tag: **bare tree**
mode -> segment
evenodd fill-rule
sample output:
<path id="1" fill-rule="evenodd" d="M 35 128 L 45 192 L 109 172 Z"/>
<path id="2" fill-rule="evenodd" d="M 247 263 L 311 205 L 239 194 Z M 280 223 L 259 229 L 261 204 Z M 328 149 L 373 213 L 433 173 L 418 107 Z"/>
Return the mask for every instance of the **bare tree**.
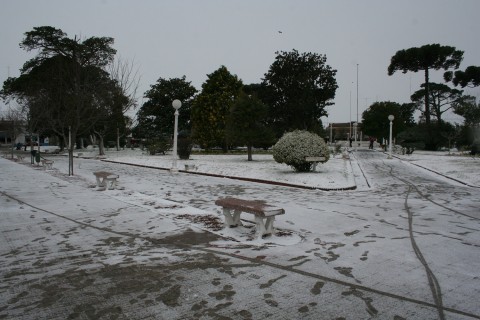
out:
<path id="1" fill-rule="evenodd" d="M 134 61 L 124 61 L 121 57 L 117 57 L 109 66 L 108 71 L 112 80 L 115 80 L 120 90 L 121 95 L 127 98 L 125 103 L 122 107 L 122 114 L 125 115 L 128 111 L 137 107 L 138 98 L 137 97 L 138 90 L 141 77 L 140 78 L 138 67 L 135 67 Z M 120 148 L 120 130 L 118 124 L 116 127 L 116 144 L 117 152 Z M 128 127 L 131 121 L 128 121 L 128 117 L 124 117 L 126 123 L 122 123 L 122 128 Z"/>

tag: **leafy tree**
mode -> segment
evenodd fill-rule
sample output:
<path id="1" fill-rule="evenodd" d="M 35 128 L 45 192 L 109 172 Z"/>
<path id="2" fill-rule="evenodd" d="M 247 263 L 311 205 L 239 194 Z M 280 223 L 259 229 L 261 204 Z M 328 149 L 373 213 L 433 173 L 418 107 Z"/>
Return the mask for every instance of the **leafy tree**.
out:
<path id="1" fill-rule="evenodd" d="M 444 73 L 444 78 L 447 82 L 451 81 L 456 86 L 460 85 L 462 88 L 467 87 L 475 87 L 480 86 L 480 67 L 476 66 L 469 66 L 463 71 L 458 70 L 454 72 L 451 71 Z"/>
<path id="2" fill-rule="evenodd" d="M 462 95 L 463 91 L 461 90 L 453 89 L 448 86 L 444 84 L 434 83 L 429 83 L 429 93 L 430 97 L 429 99 L 431 111 L 433 115 L 437 118 L 437 123 L 439 123 L 443 120 L 441 118 L 443 113 L 453 108 L 456 102 L 458 102 Z M 412 94 L 411 99 L 418 107 L 423 106 L 425 93 L 426 89 L 425 90 L 426 84 L 421 84 L 422 89 L 421 89 Z"/>
<path id="3" fill-rule="evenodd" d="M 465 145 L 471 145 L 473 150 L 480 147 L 480 132 L 479 128 L 480 122 L 480 103 L 477 102 L 476 97 L 470 96 L 465 96 L 454 106 L 454 112 L 460 116 L 464 117 L 464 125 L 459 135 L 459 142 Z"/>
<path id="4" fill-rule="evenodd" d="M 129 103 L 129 98 L 123 94 L 122 89 L 117 84 L 117 82 L 112 80 L 109 88 L 107 85 L 103 86 L 99 96 L 102 100 L 98 102 L 104 107 L 98 109 L 99 114 L 99 118 L 92 128 L 92 132 L 99 138 L 99 155 L 105 155 L 104 146 L 104 139 L 108 134 L 124 128 L 127 122 L 124 115 L 124 109 Z M 118 141 L 117 143 L 117 149 L 118 147 Z"/>
<path id="5" fill-rule="evenodd" d="M 192 130 L 193 139 L 203 147 L 208 149 L 217 146 L 222 146 L 225 152 L 228 148 L 228 144 L 226 138 L 226 124 L 230 109 L 235 100 L 239 94 L 243 85 L 241 80 L 236 75 L 232 75 L 225 66 L 221 67 L 207 76 L 207 80 L 202 85 L 202 90 L 193 103 L 191 112 Z"/>
<path id="6" fill-rule="evenodd" d="M 392 130 L 392 134 L 393 136 L 414 125 L 413 114 L 416 107 L 412 104 L 403 104 L 401 105 L 395 102 L 386 101 L 384 102 L 377 102 L 373 104 L 366 110 L 362 113 L 362 128 L 365 134 L 373 137 L 380 138 L 388 137 L 390 128 L 388 117 L 390 115 L 394 115 L 394 120 Z"/>
<path id="7" fill-rule="evenodd" d="M 464 124 L 470 127 L 474 127 L 480 124 L 480 104 L 476 102 L 476 97 L 472 96 L 463 96 L 454 106 L 454 113 L 458 114 L 464 118 Z"/>
<path id="8" fill-rule="evenodd" d="M 111 88 L 111 80 L 104 68 L 111 63 L 116 52 L 112 47 L 113 38 L 101 37 L 92 37 L 82 41 L 76 38 L 70 39 L 62 30 L 44 25 L 44 27 L 35 27 L 32 31 L 25 33 L 25 37 L 19 46 L 27 51 L 38 50 L 37 55 L 25 63 L 18 78 L 11 78 L 6 81 L 2 92 L 3 96 L 16 99 L 29 109 L 30 119 L 36 123 L 30 129 L 42 130 L 48 124 L 49 129 L 54 131 L 66 141 L 70 132 L 73 142 L 79 134 L 89 132 L 104 113 L 100 111 L 104 106 L 99 103 L 105 99 L 104 93 L 107 87 Z M 73 176 L 73 143 L 69 147 L 69 174 Z"/>
<path id="9" fill-rule="evenodd" d="M 156 84 L 152 85 L 145 95 L 148 100 L 142 105 L 137 115 L 138 124 L 135 130 L 138 136 L 151 138 L 164 136 L 169 137 L 173 135 L 174 127 L 174 114 L 175 110 L 172 106 L 172 101 L 176 99 L 181 101 L 182 105 L 179 111 L 179 130 L 187 130 L 190 126 L 190 113 L 192 102 L 197 91 L 191 84 L 192 83 L 187 81 L 184 75 L 182 78 L 172 78 L 168 79 L 160 78 L 157 80 Z"/>
<path id="10" fill-rule="evenodd" d="M 278 138 L 285 132 L 297 129 L 321 133 L 323 129 L 320 117 L 327 115 L 326 107 L 333 104 L 335 93 L 338 87 L 335 79 L 336 71 L 326 64 L 327 56 L 314 53 L 300 53 L 296 50 L 289 52 L 276 52 L 277 56 L 265 76 L 262 83 L 263 88 L 260 97 L 270 108 L 269 117 Z"/>
<path id="11" fill-rule="evenodd" d="M 401 70 L 404 74 L 409 71 L 414 72 L 423 71 L 425 79 L 425 97 L 425 118 L 429 140 L 426 145 L 427 149 L 434 150 L 433 138 L 430 123 L 430 113 L 429 74 L 430 70 L 437 70 L 442 69 L 446 70 L 452 68 L 457 69 L 459 66 L 463 58 L 463 51 L 457 50 L 453 47 L 447 46 L 442 46 L 438 44 L 431 44 L 420 47 L 414 47 L 409 49 L 397 51 L 395 55 L 391 58 L 391 62 L 388 68 L 388 75 L 392 75 L 397 71 Z"/>
<path id="12" fill-rule="evenodd" d="M 243 92 L 242 91 L 230 109 L 230 113 L 227 119 L 227 128 L 226 132 L 229 143 L 233 143 L 239 145 L 247 145 L 248 161 L 252 161 L 252 147 L 260 145 L 272 145 L 274 140 L 273 133 L 266 125 L 265 122 L 268 112 L 268 107 L 261 102 L 256 96 L 250 96 Z"/>

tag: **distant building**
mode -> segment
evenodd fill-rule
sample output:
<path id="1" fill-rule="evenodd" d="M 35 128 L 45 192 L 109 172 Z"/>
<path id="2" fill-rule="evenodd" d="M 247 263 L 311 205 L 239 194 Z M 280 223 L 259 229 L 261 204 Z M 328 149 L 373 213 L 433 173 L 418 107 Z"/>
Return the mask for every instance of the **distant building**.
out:
<path id="1" fill-rule="evenodd" d="M 331 123 L 326 129 L 327 137 L 330 138 L 330 133 L 333 141 L 344 140 L 349 140 L 350 136 L 354 138 L 355 127 L 354 129 L 354 122 L 348 122 L 344 123 Z M 363 140 L 362 124 L 360 122 L 357 127 L 357 140 L 359 141 Z"/>
<path id="2" fill-rule="evenodd" d="M 24 127 L 21 123 L 17 123 L 12 120 L 5 120 L 1 119 L 0 122 L 0 145 L 12 145 L 18 143 L 24 143 L 25 141 Z"/>

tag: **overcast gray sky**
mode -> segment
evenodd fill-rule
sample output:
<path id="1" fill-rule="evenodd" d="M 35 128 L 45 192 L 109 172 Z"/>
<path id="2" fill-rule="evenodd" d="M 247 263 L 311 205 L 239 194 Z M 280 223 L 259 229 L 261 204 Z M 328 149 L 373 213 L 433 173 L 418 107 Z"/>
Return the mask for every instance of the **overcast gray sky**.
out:
<path id="1" fill-rule="evenodd" d="M 480 0 L 241 0 L 0 0 L 0 63 L 1 67 L 0 80 L 2 84 L 8 75 L 17 77 L 24 62 L 33 57 L 35 53 L 22 51 L 18 45 L 26 32 L 37 26 L 50 26 L 61 29 L 71 37 L 109 36 L 115 39 L 114 49 L 123 60 L 134 61 L 141 75 L 140 98 L 159 77 L 168 78 L 185 76 L 199 91 L 207 76 L 223 64 L 246 84 L 259 83 L 274 60 L 276 51 L 289 51 L 293 49 L 327 55 L 327 65 L 337 70 L 338 87 L 334 106 L 329 107 L 329 116 L 323 123 L 355 121 L 357 113 L 357 63 L 358 67 L 358 119 L 367 106 L 376 101 L 408 102 L 410 94 L 417 90 L 423 81 L 423 74 L 400 73 L 388 77 L 387 70 L 391 57 L 399 50 L 435 43 L 452 46 L 465 51 L 461 69 L 471 65 L 480 65 L 480 43 L 478 33 L 480 29 Z M 443 72 L 433 72 L 433 81 L 441 81 Z M 480 88 L 474 88 L 467 93 L 480 96 Z M 7 106 L 0 105 L 3 111 Z"/>

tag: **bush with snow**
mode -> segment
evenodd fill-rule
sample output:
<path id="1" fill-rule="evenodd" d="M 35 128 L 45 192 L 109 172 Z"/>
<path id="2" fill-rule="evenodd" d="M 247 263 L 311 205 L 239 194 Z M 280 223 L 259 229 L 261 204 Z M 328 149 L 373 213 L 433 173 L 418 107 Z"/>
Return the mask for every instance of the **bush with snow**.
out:
<path id="1" fill-rule="evenodd" d="M 324 162 L 328 161 L 330 154 L 327 146 L 323 139 L 316 134 L 306 131 L 297 130 L 295 131 L 284 134 L 282 138 L 277 142 L 273 148 L 273 157 L 276 162 L 280 163 L 284 163 L 294 168 L 295 171 L 300 172 L 307 172 L 311 171 L 313 163 L 305 161 L 305 157 L 326 157 Z"/>

